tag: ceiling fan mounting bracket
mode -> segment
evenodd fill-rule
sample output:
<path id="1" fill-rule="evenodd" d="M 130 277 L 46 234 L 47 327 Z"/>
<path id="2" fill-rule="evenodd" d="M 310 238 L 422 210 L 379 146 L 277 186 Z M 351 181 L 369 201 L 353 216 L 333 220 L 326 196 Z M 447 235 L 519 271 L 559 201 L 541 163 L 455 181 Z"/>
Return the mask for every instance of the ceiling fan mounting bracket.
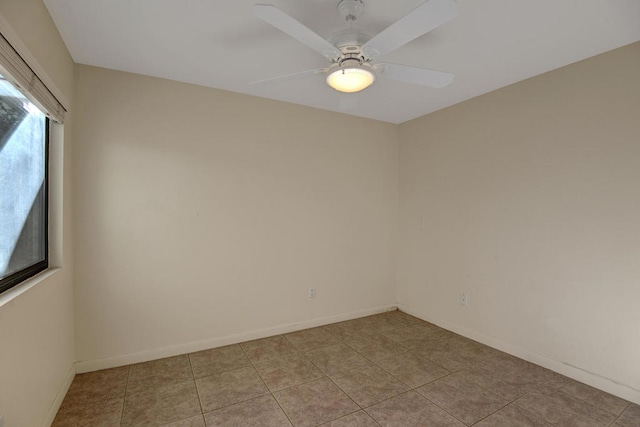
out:
<path id="1" fill-rule="evenodd" d="M 338 4 L 338 10 L 341 16 L 348 22 L 357 20 L 361 13 L 364 8 L 363 0 L 341 0 Z"/>

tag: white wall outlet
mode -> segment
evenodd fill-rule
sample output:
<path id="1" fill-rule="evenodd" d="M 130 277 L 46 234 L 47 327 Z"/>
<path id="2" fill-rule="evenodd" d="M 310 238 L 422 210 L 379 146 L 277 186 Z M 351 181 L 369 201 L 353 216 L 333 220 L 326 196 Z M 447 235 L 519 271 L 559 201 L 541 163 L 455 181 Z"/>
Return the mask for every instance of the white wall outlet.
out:
<path id="1" fill-rule="evenodd" d="M 460 296 L 460 304 L 464 306 L 467 306 L 468 304 L 468 299 L 466 293 L 461 293 Z"/>
<path id="2" fill-rule="evenodd" d="M 308 297 L 311 298 L 315 298 L 316 296 L 316 291 L 315 287 L 310 287 L 308 291 Z"/>

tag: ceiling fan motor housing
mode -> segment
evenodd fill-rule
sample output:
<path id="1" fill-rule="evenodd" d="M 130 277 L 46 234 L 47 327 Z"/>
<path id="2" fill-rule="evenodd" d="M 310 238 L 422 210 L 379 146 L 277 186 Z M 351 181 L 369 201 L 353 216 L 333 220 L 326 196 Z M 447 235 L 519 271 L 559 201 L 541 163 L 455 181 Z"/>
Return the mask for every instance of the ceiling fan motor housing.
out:
<path id="1" fill-rule="evenodd" d="M 343 29 L 332 34 L 328 41 L 335 46 L 339 48 L 343 46 L 352 45 L 356 45 L 361 46 L 368 41 L 371 37 L 367 33 L 362 30 L 354 28 Z"/>

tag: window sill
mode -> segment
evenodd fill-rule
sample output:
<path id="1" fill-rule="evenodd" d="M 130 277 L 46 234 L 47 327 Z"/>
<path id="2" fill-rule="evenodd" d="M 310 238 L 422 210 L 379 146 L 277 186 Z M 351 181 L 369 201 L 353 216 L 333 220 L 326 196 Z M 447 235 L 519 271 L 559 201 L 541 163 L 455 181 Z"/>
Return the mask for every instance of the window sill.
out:
<path id="1" fill-rule="evenodd" d="M 61 269 L 58 267 L 50 267 L 45 270 L 41 272 L 8 290 L 1 295 L 0 296 L 0 308 L 4 305 L 9 303 L 21 295 L 37 285 L 41 282 L 47 279 L 53 275 Z"/>

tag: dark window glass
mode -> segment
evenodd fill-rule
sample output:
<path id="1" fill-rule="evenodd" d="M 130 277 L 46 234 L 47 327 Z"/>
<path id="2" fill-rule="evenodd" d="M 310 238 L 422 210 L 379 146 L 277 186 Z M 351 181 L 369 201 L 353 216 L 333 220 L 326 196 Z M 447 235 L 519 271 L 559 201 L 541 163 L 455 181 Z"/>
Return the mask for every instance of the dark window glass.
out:
<path id="1" fill-rule="evenodd" d="M 43 113 L 26 98 L 7 80 L 0 76 L 0 292 L 3 292 L 48 267 L 48 120 Z"/>

